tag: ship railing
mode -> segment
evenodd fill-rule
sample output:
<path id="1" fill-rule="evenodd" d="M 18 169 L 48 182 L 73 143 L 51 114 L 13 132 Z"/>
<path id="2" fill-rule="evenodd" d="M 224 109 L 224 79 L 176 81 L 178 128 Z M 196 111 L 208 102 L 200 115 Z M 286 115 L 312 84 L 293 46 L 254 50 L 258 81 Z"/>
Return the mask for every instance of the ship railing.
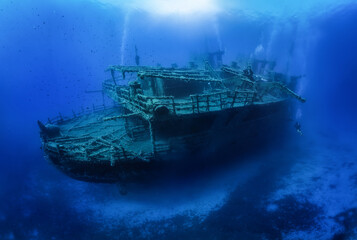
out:
<path id="1" fill-rule="evenodd" d="M 228 104 L 229 91 L 223 91 L 221 92 L 212 93 L 206 94 L 200 94 L 190 95 L 190 111 L 193 113 L 197 113 L 215 111 L 221 110 L 227 108 Z M 184 109 L 187 110 L 189 109 Z"/>
<path id="2" fill-rule="evenodd" d="M 231 108 L 240 106 L 244 106 L 249 105 L 253 103 L 256 96 L 256 91 L 250 90 L 236 90 L 233 92 L 231 92 L 229 98 L 231 99 L 230 106 Z"/>
<path id="3" fill-rule="evenodd" d="M 189 98 L 182 99 L 178 99 L 172 96 L 147 96 L 140 94 L 136 94 L 135 97 L 130 97 L 130 92 L 125 89 L 121 89 L 121 97 L 138 109 L 147 113 L 153 113 L 157 107 L 162 106 L 166 107 L 172 114 L 179 114 L 199 113 L 206 112 L 217 111 L 228 108 L 232 108 L 241 106 L 245 106 L 253 103 L 255 96 L 255 91 L 228 91 L 230 90 L 212 93 L 191 95 Z"/>
<path id="4" fill-rule="evenodd" d="M 111 91 L 115 91 L 116 85 L 112 84 L 111 80 L 107 80 L 102 83 L 103 89 Z"/>
<path id="5" fill-rule="evenodd" d="M 253 103 L 256 93 L 255 91 L 247 90 L 227 90 L 202 94 L 195 94 L 183 99 L 179 99 L 172 96 L 149 96 L 142 94 L 135 94 L 135 96 L 131 96 L 130 90 L 124 86 L 115 86 L 109 83 L 103 85 L 109 95 L 118 102 L 126 102 L 131 104 L 135 108 L 146 113 L 153 113 L 157 107 L 162 106 L 166 107 L 172 114 L 184 114 L 217 111 L 228 108 L 232 108 L 240 106 L 244 106 Z"/>
<path id="6" fill-rule="evenodd" d="M 111 83 L 111 80 L 106 80 L 102 85 L 103 89 L 110 98 L 111 98 L 118 103 L 122 102 L 121 101 L 120 97 L 121 93 L 120 91 L 127 87 L 124 85 L 115 85 Z"/>
<path id="7" fill-rule="evenodd" d="M 190 96 L 191 100 L 191 107 L 192 113 L 197 113 L 215 111 L 223 110 L 224 109 L 238 107 L 248 105 L 253 103 L 255 95 L 255 91 L 223 91 L 225 92 L 220 92 L 207 94 L 193 95 Z"/>
<path id="8" fill-rule="evenodd" d="M 59 112 L 57 116 L 52 118 L 48 118 L 47 123 L 50 124 L 59 124 L 73 119 L 79 117 L 97 112 L 117 106 L 115 105 L 103 105 L 105 104 L 95 105 L 93 103 L 92 107 L 85 107 L 87 108 L 82 107 L 80 111 L 76 111 L 72 110 L 72 116 L 64 116 Z"/>
<path id="9" fill-rule="evenodd" d="M 117 90 L 117 94 L 121 99 L 119 100 L 125 100 L 123 101 L 128 102 L 138 109 L 145 112 L 150 112 L 151 110 L 148 100 L 148 97 L 144 95 L 140 94 L 137 94 L 133 97 L 132 97 L 130 92 L 128 89 L 122 88 L 118 88 Z"/>

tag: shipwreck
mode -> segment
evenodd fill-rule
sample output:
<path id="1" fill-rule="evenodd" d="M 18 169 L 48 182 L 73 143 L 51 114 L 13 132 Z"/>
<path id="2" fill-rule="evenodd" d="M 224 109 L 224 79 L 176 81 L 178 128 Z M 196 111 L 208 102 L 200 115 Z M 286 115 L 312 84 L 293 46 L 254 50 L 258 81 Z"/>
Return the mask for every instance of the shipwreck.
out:
<path id="1" fill-rule="evenodd" d="M 102 107 L 85 114 L 78 114 L 70 118 L 58 117 L 45 124 L 39 123 L 43 150 L 49 161 L 62 171 L 73 178 L 85 181 L 111 183 L 123 181 L 136 181 L 145 178 L 150 173 L 165 166 L 189 166 L 195 163 L 199 164 L 213 158 L 221 158 L 228 153 L 255 143 L 261 135 L 272 137 L 266 133 L 284 131 L 284 125 L 287 121 L 292 98 L 305 102 L 303 98 L 293 91 L 298 77 L 290 77 L 273 71 L 274 65 L 266 61 L 256 61 L 251 64 L 243 67 L 234 62 L 229 66 L 214 67 L 207 62 L 201 67 L 191 63 L 191 67 L 179 68 L 176 65 L 170 68 L 142 66 L 110 66 L 107 70 L 110 79 L 103 81 L 103 92 L 115 102 L 114 107 Z"/>

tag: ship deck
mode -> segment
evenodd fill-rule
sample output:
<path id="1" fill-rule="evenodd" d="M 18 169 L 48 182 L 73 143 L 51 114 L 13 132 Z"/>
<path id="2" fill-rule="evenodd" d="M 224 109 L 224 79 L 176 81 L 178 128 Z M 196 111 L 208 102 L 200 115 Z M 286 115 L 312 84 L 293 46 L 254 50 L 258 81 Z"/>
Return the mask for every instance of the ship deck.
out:
<path id="1" fill-rule="evenodd" d="M 104 121 L 103 119 L 121 114 L 120 110 L 117 108 L 112 108 L 98 112 L 78 117 L 58 123 L 57 125 L 60 129 L 60 136 L 48 139 L 44 148 L 49 152 L 55 154 L 62 153 L 63 157 L 75 158 L 78 161 L 106 161 L 111 160 L 114 151 L 119 159 L 128 161 L 136 159 L 145 160 L 151 156 L 152 148 L 150 141 L 131 141 L 125 130 L 125 119 L 118 119 L 111 121 Z"/>

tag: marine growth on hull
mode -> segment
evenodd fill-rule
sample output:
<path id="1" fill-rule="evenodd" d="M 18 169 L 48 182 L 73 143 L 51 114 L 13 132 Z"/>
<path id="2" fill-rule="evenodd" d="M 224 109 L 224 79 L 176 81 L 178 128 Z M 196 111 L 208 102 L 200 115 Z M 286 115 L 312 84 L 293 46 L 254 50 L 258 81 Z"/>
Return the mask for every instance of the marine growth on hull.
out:
<path id="1" fill-rule="evenodd" d="M 110 66 L 107 70 L 110 79 L 103 81 L 103 91 L 116 103 L 111 107 L 94 108 L 92 112 L 66 119 L 61 116 L 51 120 L 46 124 L 39 122 L 44 152 L 52 163 L 71 177 L 86 181 L 101 182 L 136 181 L 145 178 L 148 174 L 165 165 L 198 163 L 223 153 L 228 146 L 238 148 L 243 141 L 247 145 L 248 139 L 255 141 L 259 134 L 274 128 L 274 132 L 278 132 L 277 126 L 282 126 L 281 122 L 286 120 L 291 96 L 302 102 L 306 101 L 293 91 L 299 77 L 290 77 L 273 71 L 275 63 L 266 61 L 252 60 L 250 64 L 242 66 L 234 62 L 229 66 L 205 62 L 201 68 L 195 63 L 190 63 L 190 67 L 178 68 L 174 65 L 170 68 L 142 66 Z"/>

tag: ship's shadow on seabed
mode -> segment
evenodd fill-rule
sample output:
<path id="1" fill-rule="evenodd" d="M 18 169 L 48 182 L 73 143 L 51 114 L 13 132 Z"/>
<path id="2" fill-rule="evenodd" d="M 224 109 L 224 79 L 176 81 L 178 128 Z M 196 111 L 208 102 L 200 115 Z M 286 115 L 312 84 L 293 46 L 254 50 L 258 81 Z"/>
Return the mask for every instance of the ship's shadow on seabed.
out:
<path id="1" fill-rule="evenodd" d="M 205 179 L 218 177 L 223 174 L 231 172 L 241 168 L 242 170 L 248 165 L 253 165 L 257 168 L 262 164 L 270 164 L 271 160 L 276 164 L 276 161 L 284 161 L 284 159 L 270 159 L 280 154 L 293 151 L 301 136 L 297 134 L 293 127 L 293 122 L 286 120 L 283 132 L 281 124 L 279 127 L 280 131 L 275 131 L 276 129 L 272 126 L 268 129 L 254 131 L 254 133 L 250 134 L 250 138 L 238 139 L 239 142 L 232 142 L 224 147 L 220 146 L 216 148 L 212 147 L 202 151 L 181 157 L 178 161 L 174 161 L 167 163 L 153 164 L 148 171 L 135 181 L 127 181 L 123 180 L 117 183 L 122 194 L 126 194 L 139 189 L 159 188 L 164 185 L 177 184 L 182 188 L 189 187 L 194 182 L 199 182 Z"/>

